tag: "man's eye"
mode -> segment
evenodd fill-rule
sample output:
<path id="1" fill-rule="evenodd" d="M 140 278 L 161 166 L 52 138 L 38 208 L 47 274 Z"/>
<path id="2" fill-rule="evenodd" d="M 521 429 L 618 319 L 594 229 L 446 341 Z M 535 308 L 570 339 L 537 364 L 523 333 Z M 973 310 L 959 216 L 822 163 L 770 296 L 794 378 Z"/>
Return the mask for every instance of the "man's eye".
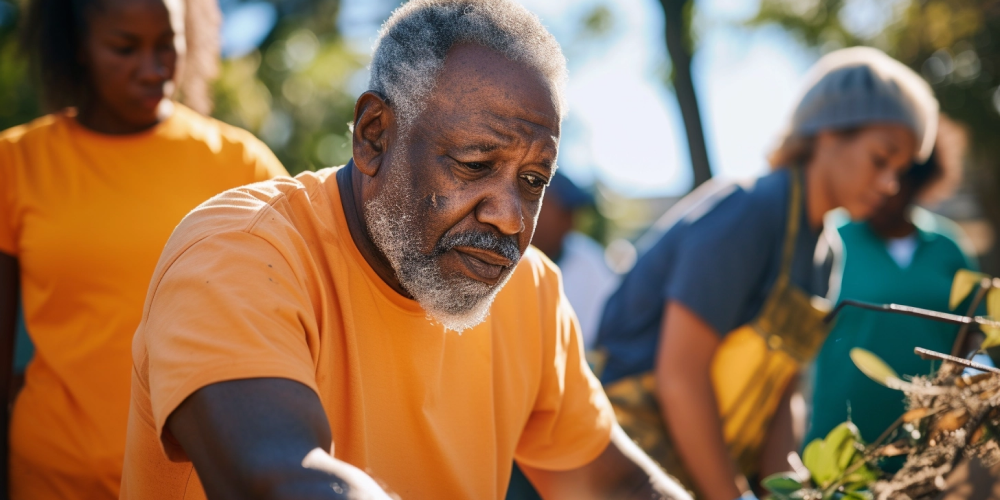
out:
<path id="1" fill-rule="evenodd" d="M 119 55 L 126 56 L 131 54 L 135 51 L 133 46 L 118 46 L 112 48 L 113 52 Z"/>
<path id="2" fill-rule="evenodd" d="M 547 182 L 544 178 L 533 174 L 525 174 L 523 177 L 530 187 L 534 189 L 540 189 L 546 186 Z"/>
<path id="3" fill-rule="evenodd" d="M 470 170 L 476 172 L 487 169 L 488 167 L 486 164 L 477 162 L 468 162 L 463 165 Z"/>

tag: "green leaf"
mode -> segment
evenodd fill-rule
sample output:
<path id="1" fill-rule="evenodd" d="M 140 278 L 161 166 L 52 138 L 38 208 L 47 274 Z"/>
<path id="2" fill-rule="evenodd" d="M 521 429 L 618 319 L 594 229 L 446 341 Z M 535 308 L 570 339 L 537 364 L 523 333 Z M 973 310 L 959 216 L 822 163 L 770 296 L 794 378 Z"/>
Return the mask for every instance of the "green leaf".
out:
<path id="1" fill-rule="evenodd" d="M 848 422 L 837 426 L 822 440 L 816 439 L 807 446 L 803 453 L 803 463 L 809 470 L 813 481 L 819 488 L 826 488 L 840 477 L 853 460 L 856 453 L 854 445 L 858 438 L 857 429 L 852 423 Z"/>
<path id="2" fill-rule="evenodd" d="M 981 325 L 981 328 L 986 337 L 980 347 L 981 351 L 995 346 L 1000 345 L 1000 328 L 986 325 Z"/>
<path id="3" fill-rule="evenodd" d="M 996 320 L 1000 320 L 1000 289 L 996 288 L 992 288 L 988 293 L 986 299 L 987 313 L 990 318 Z M 987 325 L 981 325 L 981 328 L 986 337 L 979 349 L 983 350 L 1000 344 L 1000 328 Z"/>
<path id="4" fill-rule="evenodd" d="M 807 445 L 804 450 L 802 455 L 803 463 L 809 471 L 814 483 L 818 483 L 817 476 L 822 472 L 822 466 L 820 456 L 826 452 L 823 439 L 817 438 Z"/>
<path id="5" fill-rule="evenodd" d="M 991 288 L 987 294 L 986 299 L 986 307 L 988 315 L 993 318 L 1000 318 L 1000 289 L 995 288 Z"/>
<path id="6" fill-rule="evenodd" d="M 850 357 L 860 371 L 873 380 L 882 385 L 892 388 L 899 387 L 897 382 L 901 382 L 897 373 L 875 354 L 861 348 L 853 348 L 850 352 Z"/>
<path id="7" fill-rule="evenodd" d="M 787 496 L 796 491 L 802 489 L 802 484 L 797 480 L 793 474 L 789 473 L 779 473 L 766 477 L 761 483 L 767 490 L 773 494 L 781 496 Z"/>
<path id="8" fill-rule="evenodd" d="M 853 491 L 847 493 L 843 495 L 842 500 L 873 500 L 873 493 L 866 491 Z"/>
<path id="9" fill-rule="evenodd" d="M 952 311 L 959 306 L 965 299 L 980 283 L 983 279 L 988 277 L 987 275 L 969 270 L 962 269 L 957 271 L 954 277 L 949 302 L 949 307 Z"/>
<path id="10" fill-rule="evenodd" d="M 864 487 L 870 487 L 878 478 L 878 474 L 867 465 L 864 465 L 844 478 L 844 482 L 852 485 L 852 489 L 858 489 Z"/>

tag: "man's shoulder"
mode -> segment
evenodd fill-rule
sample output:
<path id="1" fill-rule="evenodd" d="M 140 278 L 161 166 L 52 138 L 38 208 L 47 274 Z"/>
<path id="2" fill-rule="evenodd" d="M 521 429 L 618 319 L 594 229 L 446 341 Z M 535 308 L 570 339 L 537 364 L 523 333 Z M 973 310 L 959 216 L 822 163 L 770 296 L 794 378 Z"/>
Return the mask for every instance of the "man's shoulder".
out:
<path id="1" fill-rule="evenodd" d="M 163 252 L 164 256 L 179 254 L 197 242 L 214 235 L 238 232 L 257 234 L 281 235 L 287 238 L 298 233 L 303 219 L 329 211 L 330 200 L 325 194 L 325 181 L 336 170 L 325 169 L 317 172 L 307 172 L 293 178 L 280 177 L 227 190 L 209 199 L 197 207 L 184 218 L 172 234 Z"/>

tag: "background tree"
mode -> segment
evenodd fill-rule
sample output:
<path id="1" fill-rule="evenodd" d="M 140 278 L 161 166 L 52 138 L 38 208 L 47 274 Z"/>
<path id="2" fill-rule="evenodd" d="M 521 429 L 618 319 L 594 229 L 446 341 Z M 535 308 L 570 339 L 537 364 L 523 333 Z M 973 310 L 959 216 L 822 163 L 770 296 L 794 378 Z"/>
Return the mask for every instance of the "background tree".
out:
<path id="1" fill-rule="evenodd" d="M 368 63 L 368 55 L 356 52 L 345 41 L 337 28 L 340 0 L 274 1 L 278 14 L 277 24 L 256 50 L 237 58 L 225 60 L 215 90 L 215 116 L 224 121 L 250 130 L 267 143 L 291 173 L 346 163 L 351 154 L 348 124 L 352 119 L 357 82 L 350 81 Z"/>
<path id="2" fill-rule="evenodd" d="M 0 0 L 0 131 L 24 123 L 40 115 L 41 111 L 34 83 L 28 76 L 27 64 L 20 55 L 17 40 L 17 26 L 20 9 L 16 0 Z"/>
<path id="3" fill-rule="evenodd" d="M 691 62 L 694 43 L 691 34 L 691 23 L 694 0 L 660 0 L 665 18 L 665 42 L 671 62 L 671 72 L 668 81 L 673 85 L 685 128 L 693 175 L 693 189 L 711 178 L 712 174 L 706 146 L 699 105 L 691 74 Z"/>
<path id="4" fill-rule="evenodd" d="M 782 26 L 806 45 L 824 52 L 845 46 L 868 45 L 880 48 L 921 73 L 933 87 L 944 113 L 966 125 L 970 137 L 967 176 L 979 199 L 981 208 L 993 227 L 995 235 L 1000 227 L 1000 144 L 995 135 L 1000 126 L 1000 2 L 993 0 L 900 0 L 893 2 L 846 2 L 842 0 L 762 0 L 759 12 L 750 23 L 756 25 L 775 23 Z M 1000 251 L 995 244 L 993 250 L 982 258 L 984 268 L 993 273 L 1000 271 Z M 871 10 L 866 13 L 848 11 L 859 6 Z M 872 19 L 885 21 L 872 24 Z"/>

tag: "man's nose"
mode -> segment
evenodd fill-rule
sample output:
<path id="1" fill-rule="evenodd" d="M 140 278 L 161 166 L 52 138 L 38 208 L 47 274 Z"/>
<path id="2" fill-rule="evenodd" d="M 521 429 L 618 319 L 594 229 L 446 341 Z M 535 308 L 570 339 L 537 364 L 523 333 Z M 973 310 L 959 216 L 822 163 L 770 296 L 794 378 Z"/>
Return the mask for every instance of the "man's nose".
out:
<path id="1" fill-rule="evenodd" d="M 521 233 L 525 228 L 523 212 L 523 201 L 516 185 L 490 190 L 477 206 L 475 214 L 479 222 L 493 226 L 504 235 L 515 235 Z"/>

